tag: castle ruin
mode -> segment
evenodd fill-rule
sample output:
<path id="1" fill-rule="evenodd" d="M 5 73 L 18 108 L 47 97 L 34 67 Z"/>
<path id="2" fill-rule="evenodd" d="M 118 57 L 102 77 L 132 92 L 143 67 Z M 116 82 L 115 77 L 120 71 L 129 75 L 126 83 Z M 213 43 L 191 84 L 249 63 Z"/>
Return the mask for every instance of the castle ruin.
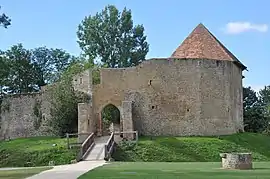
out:
<path id="1" fill-rule="evenodd" d="M 78 104 L 78 133 L 89 133 L 93 132 L 99 135 L 106 135 L 101 113 L 104 108 L 109 105 L 113 105 L 118 109 L 120 114 L 119 131 L 132 131 L 136 130 L 140 135 L 163 136 L 200 136 L 223 135 L 236 133 L 244 130 L 243 122 L 242 71 L 247 68 L 225 47 L 216 38 L 204 25 L 199 24 L 183 42 L 173 53 L 169 58 L 155 58 L 144 61 L 138 66 L 127 68 L 104 68 L 100 69 L 100 84 L 93 84 L 92 75 L 92 70 L 87 70 L 73 78 L 74 89 L 88 94 L 91 98 L 90 102 Z M 35 129 L 32 122 L 37 118 L 33 114 L 33 109 L 38 103 L 43 112 L 42 119 L 50 118 L 49 110 L 50 106 L 46 92 L 35 93 L 37 94 L 15 96 L 2 104 L 9 103 L 9 110 L 2 110 L 1 117 L 0 134 L 0 138 L 11 137 L 9 138 L 26 137 L 46 134 L 46 126 L 41 125 L 41 128 Z"/>
<path id="2" fill-rule="evenodd" d="M 100 84 L 92 85 L 92 75 L 91 71 L 86 71 L 74 78 L 74 89 L 85 92 L 91 95 L 91 102 L 78 104 L 79 114 L 78 118 L 79 122 L 78 133 L 89 133 L 93 132 L 99 135 L 104 135 L 103 123 L 101 113 L 104 107 L 110 104 L 118 108 L 120 112 L 120 131 L 130 131 L 137 130 L 141 135 L 162 136 L 200 136 L 223 135 L 236 133 L 244 130 L 243 121 L 242 78 L 242 72 L 246 68 L 203 24 L 199 24 L 183 42 L 173 53 L 169 58 L 155 58 L 147 60 L 135 67 L 125 68 L 104 68 L 100 70 L 100 76 L 101 80 Z"/>

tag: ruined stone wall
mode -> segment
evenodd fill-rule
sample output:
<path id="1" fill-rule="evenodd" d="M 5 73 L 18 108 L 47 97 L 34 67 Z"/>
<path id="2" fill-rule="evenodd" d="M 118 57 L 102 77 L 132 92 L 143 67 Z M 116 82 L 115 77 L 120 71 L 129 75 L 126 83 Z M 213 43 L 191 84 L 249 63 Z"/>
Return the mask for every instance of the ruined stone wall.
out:
<path id="1" fill-rule="evenodd" d="M 83 92 L 87 94 L 91 94 L 92 92 L 92 72 L 91 70 L 87 70 L 79 74 L 74 76 L 73 79 L 73 84 L 74 90 L 77 90 Z"/>
<path id="2" fill-rule="evenodd" d="M 46 135 L 50 135 L 50 131 L 48 126 L 46 122 L 50 119 L 50 104 L 48 98 L 48 94 L 43 91 L 40 93 L 22 94 L 6 96 L 3 100 L 1 105 L 0 128 L 0 139 L 16 138 L 23 137 L 39 136 Z"/>
<path id="3" fill-rule="evenodd" d="M 133 95 L 134 100 L 133 107 L 133 118 L 135 130 L 137 130 L 144 135 L 172 135 L 176 136 L 191 135 L 218 135 L 235 133 L 238 129 L 242 127 L 241 91 L 242 87 L 242 73 L 235 64 L 229 61 L 223 61 L 195 59 L 190 60 L 180 59 L 182 60 L 172 59 L 154 59 L 143 62 L 138 67 L 118 69 L 101 69 L 101 84 L 93 86 L 93 112 L 97 114 L 100 113 L 103 107 L 108 104 L 114 104 L 116 107 L 121 108 L 121 102 L 125 100 L 129 100 L 129 95 Z"/>
<path id="4" fill-rule="evenodd" d="M 114 69 L 100 69 L 101 83 L 97 85 L 92 85 L 92 76 L 91 71 L 87 71 L 75 77 L 73 83 L 75 89 L 87 93 L 90 97 L 90 101 L 78 105 L 79 112 L 78 116 L 79 124 L 78 128 L 79 132 L 97 132 L 101 110 L 107 105 L 111 104 L 115 105 L 119 110 L 122 116 L 123 112 L 122 101 L 133 101 L 132 106 L 132 114 L 134 129 L 139 131 L 141 135 L 171 135 L 175 136 L 198 135 L 214 135 L 231 134 L 243 130 L 242 77 L 242 72 L 233 62 L 227 61 L 223 61 L 195 59 L 190 60 L 180 59 L 152 59 L 144 62 L 138 66 L 130 68 Z M 7 138 L 25 137 L 41 135 L 48 135 L 49 128 L 46 123 L 46 119 L 50 119 L 50 106 L 47 93 L 43 90 L 44 92 L 25 95 L 14 95 L 7 98 L 2 103 L 0 139 Z M 38 128 L 34 124 L 40 117 L 34 114 L 34 107 L 40 103 L 41 123 Z M 123 125 L 123 118 L 120 123 Z"/>

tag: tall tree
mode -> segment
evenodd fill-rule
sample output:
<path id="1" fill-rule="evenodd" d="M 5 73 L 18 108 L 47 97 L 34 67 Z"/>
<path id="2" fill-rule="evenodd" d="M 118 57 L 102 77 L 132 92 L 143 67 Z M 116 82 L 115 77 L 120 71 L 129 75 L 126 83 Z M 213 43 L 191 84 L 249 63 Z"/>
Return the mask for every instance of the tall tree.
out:
<path id="1" fill-rule="evenodd" d="M 62 73 L 66 70 L 68 66 L 71 61 L 72 57 L 70 54 L 65 51 L 61 49 L 51 49 L 44 47 L 40 47 L 33 50 L 32 51 L 32 56 L 31 61 L 35 64 L 37 72 L 38 72 L 37 81 L 39 87 L 47 84 L 52 83 L 59 79 Z"/>
<path id="2" fill-rule="evenodd" d="M 263 113 L 268 122 L 267 122 L 269 130 L 270 128 L 270 123 L 269 125 L 270 119 L 270 86 L 265 86 L 263 90 L 262 88 L 259 92 L 259 98 L 260 102 L 263 107 L 264 110 Z"/>
<path id="3" fill-rule="evenodd" d="M 7 28 L 10 24 L 11 26 L 11 20 L 6 14 L 2 13 L 1 15 L 0 13 L 0 26 L 4 26 L 2 27 Z M 0 5 L 0 9 L 1 11 L 1 7 Z"/>
<path id="4" fill-rule="evenodd" d="M 9 70 L 10 70 L 9 67 L 10 67 L 8 63 L 8 61 L 4 54 L 5 53 L 0 51 L 0 96 L 5 92 L 4 89 L 6 86 L 8 82 Z"/>
<path id="5" fill-rule="evenodd" d="M 7 58 L 9 65 L 9 73 L 7 81 L 8 91 L 10 93 L 23 93 L 32 92 L 37 90 L 36 81 L 37 72 L 36 72 L 34 64 L 31 63 L 31 51 L 26 49 L 22 46 L 22 44 L 12 46 L 9 50 L 8 49 L 5 53 L 5 57 Z"/>
<path id="6" fill-rule="evenodd" d="M 50 88 L 51 102 L 50 100 L 51 106 L 50 112 L 52 119 L 48 122 L 52 128 L 53 132 L 57 135 L 63 136 L 66 133 L 72 133 L 77 132 L 77 128 L 78 122 L 77 118 L 78 116 L 78 111 L 77 104 L 81 102 L 85 102 L 89 100 L 89 98 L 86 94 L 74 91 L 72 86 L 72 82 L 73 76 L 85 70 L 83 64 L 75 62 L 70 64 L 68 68 L 62 73 L 61 78 L 58 83 L 56 83 Z"/>
<path id="7" fill-rule="evenodd" d="M 116 68 L 133 66 L 137 65 L 143 61 L 145 57 L 149 50 L 149 45 L 146 40 L 146 36 L 144 34 L 144 29 L 143 25 L 138 25 L 134 26 L 132 18 L 131 10 L 127 10 L 125 7 L 121 13 L 114 5 L 110 5 L 105 7 L 105 9 L 93 16 L 89 16 L 84 19 L 81 23 L 78 28 L 77 34 L 78 38 L 78 42 L 84 53 L 90 57 L 99 58 L 107 67 Z"/>
<path id="8" fill-rule="evenodd" d="M 244 115 L 244 119 L 245 131 L 250 132 L 263 132 L 266 128 L 268 123 L 266 118 L 264 114 L 264 107 L 260 101 L 255 91 L 250 88 L 252 87 L 246 87 L 248 88 L 243 88 L 243 99 Z"/>
<path id="9" fill-rule="evenodd" d="M 267 110 L 270 104 L 270 86 L 265 86 L 264 88 L 259 91 L 260 99 L 260 100 L 265 107 L 266 105 Z"/>

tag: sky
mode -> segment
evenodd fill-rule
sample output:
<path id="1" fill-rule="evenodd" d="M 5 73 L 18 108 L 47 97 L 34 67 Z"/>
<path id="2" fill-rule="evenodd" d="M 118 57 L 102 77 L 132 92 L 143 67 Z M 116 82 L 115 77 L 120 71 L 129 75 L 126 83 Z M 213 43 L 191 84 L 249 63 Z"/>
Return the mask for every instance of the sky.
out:
<path id="1" fill-rule="evenodd" d="M 134 24 L 143 24 L 145 28 L 145 32 L 150 48 L 146 58 L 163 57 L 169 57 L 172 53 L 198 24 L 202 23 L 243 63 L 248 67 L 248 71 L 244 71 L 244 86 L 250 86 L 257 91 L 266 85 L 270 85 L 270 63 L 269 59 L 270 55 L 270 13 L 269 9 L 270 5 L 270 1 L 266 0 L 202 0 L 132 0 L 97 0 L 95 1 L 85 0 L 0 0 L 0 6 L 2 6 L 0 13 L 6 13 L 12 20 L 12 24 L 8 29 L 0 28 L 0 49 L 5 50 L 18 43 L 22 43 L 24 47 L 30 49 L 42 46 L 46 46 L 50 48 L 61 48 L 74 55 L 79 55 L 81 51 L 78 45 L 76 33 L 79 25 L 85 16 L 93 15 L 101 11 L 107 4 L 115 5 L 121 12 L 124 7 L 131 8 Z"/>

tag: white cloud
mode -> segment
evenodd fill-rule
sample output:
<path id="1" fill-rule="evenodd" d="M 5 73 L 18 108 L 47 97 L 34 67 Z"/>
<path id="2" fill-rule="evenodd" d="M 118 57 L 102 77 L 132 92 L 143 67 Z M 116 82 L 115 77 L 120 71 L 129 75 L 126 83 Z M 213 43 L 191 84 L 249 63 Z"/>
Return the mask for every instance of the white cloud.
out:
<path id="1" fill-rule="evenodd" d="M 233 34 L 238 34 L 244 32 L 250 31 L 267 32 L 268 30 L 268 25 L 266 24 L 253 24 L 249 22 L 230 22 L 226 24 L 225 29 L 224 29 L 226 33 Z"/>

